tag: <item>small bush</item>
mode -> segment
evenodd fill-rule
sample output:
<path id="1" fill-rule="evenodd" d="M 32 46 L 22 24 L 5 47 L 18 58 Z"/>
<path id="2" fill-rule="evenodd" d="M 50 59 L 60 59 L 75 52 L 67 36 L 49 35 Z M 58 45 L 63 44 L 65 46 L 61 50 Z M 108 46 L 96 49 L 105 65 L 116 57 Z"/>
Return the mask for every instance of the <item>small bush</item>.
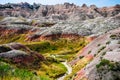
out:
<path id="1" fill-rule="evenodd" d="M 81 59 L 85 56 L 80 56 L 79 59 Z"/>
<path id="2" fill-rule="evenodd" d="M 97 53 L 100 53 L 104 48 L 105 50 L 106 46 L 102 46 L 98 51 Z"/>
<path id="3" fill-rule="evenodd" d="M 118 36 L 114 34 L 109 37 L 112 39 L 114 39 Z"/>
<path id="4" fill-rule="evenodd" d="M 104 56 L 106 53 L 107 52 L 103 52 L 102 55 Z"/>
<path id="5" fill-rule="evenodd" d="M 118 41 L 118 44 L 120 44 L 120 41 Z"/>
<path id="6" fill-rule="evenodd" d="M 96 55 L 97 54 L 94 54 L 94 58 Z"/>
<path id="7" fill-rule="evenodd" d="M 107 42 L 106 43 L 106 44 L 110 44 L 112 42 L 109 41 Z"/>
<path id="8" fill-rule="evenodd" d="M 100 63 L 96 65 L 96 68 L 98 68 L 102 66 L 108 65 L 110 62 L 109 60 L 103 59 L 102 59 Z"/>
<path id="9" fill-rule="evenodd" d="M 90 54 L 92 52 L 90 51 L 87 53 Z"/>
<path id="10" fill-rule="evenodd" d="M 102 45 L 100 44 L 96 45 L 98 46 Z"/>

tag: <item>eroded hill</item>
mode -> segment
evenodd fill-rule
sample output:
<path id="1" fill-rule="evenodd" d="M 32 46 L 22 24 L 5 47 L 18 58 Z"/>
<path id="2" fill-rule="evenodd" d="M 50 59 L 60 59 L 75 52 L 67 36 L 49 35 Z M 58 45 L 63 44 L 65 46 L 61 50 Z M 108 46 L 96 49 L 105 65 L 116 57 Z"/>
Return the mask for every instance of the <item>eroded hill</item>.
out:
<path id="1" fill-rule="evenodd" d="M 109 7 L 98 8 L 94 5 L 88 6 L 84 4 L 81 7 L 74 4 L 67 3 L 54 5 L 45 5 L 37 4 L 31 5 L 27 3 L 22 3 L 18 4 L 10 4 L 0 5 L 0 43 L 0 79 L 5 80 L 11 79 L 20 80 L 22 79 L 27 80 L 33 79 L 31 80 L 50 80 L 63 79 L 62 76 L 65 76 L 64 80 L 111 80 L 119 80 L 119 54 L 120 40 L 119 42 L 120 36 L 120 5 Z M 72 71 L 71 69 L 68 76 L 68 71 L 69 71 L 66 65 L 62 63 L 65 62 L 72 67 Z"/>

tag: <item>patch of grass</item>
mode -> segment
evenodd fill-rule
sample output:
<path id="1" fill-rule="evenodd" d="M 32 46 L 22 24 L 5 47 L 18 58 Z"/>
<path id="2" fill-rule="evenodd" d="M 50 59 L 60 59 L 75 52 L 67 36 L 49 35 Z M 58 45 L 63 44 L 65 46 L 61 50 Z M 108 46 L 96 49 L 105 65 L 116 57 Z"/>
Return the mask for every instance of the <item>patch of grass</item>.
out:
<path id="1" fill-rule="evenodd" d="M 85 41 L 85 38 L 75 39 L 77 40 L 64 39 L 60 39 L 52 41 L 47 41 L 47 40 L 35 42 L 26 42 L 25 39 L 26 34 L 22 34 L 18 35 L 16 34 L 14 35 L 10 35 L 3 37 L 0 38 L 0 42 L 1 44 L 6 43 L 15 42 L 19 42 L 23 44 L 32 50 L 37 52 L 41 53 L 47 58 L 46 61 L 42 62 L 41 63 L 40 68 L 37 72 L 36 70 L 37 76 L 38 77 L 42 80 L 42 79 L 44 80 L 54 79 L 55 79 L 60 76 L 66 73 L 67 70 L 65 66 L 58 61 L 65 59 L 63 60 L 67 60 L 69 61 L 76 57 L 77 52 L 83 48 L 84 46 L 88 44 L 89 43 Z M 20 77 L 17 76 L 18 80 L 22 78 L 25 80 L 27 77 L 31 76 L 33 78 L 29 78 L 29 80 L 32 79 L 32 80 L 36 80 L 36 76 L 35 74 L 31 74 L 33 73 L 31 72 L 35 70 L 28 71 L 30 70 L 26 71 L 26 70 L 24 71 L 20 70 L 22 72 L 19 75 Z M 90 61 L 85 61 L 84 57 L 83 59 L 82 57 L 81 62 L 84 64 L 80 65 L 78 65 L 82 63 L 78 62 L 78 64 L 74 67 L 74 71 L 73 73 L 77 72 L 79 68 L 80 69 L 82 68 Z M 51 54 L 57 55 L 61 55 L 59 57 L 51 58 L 50 59 L 51 55 L 50 57 Z M 21 74 L 26 74 L 24 75 L 30 74 L 25 78 L 25 76 Z M 16 69 L 16 73 L 17 73 L 20 71 Z M 48 78 L 48 79 L 46 78 L 45 77 L 49 77 Z M 11 76 L 10 73 L 9 75 Z M 49 60 L 48 58 L 49 56 Z M 43 76 L 44 76 L 45 76 L 44 78 Z M 64 56 L 61 56 L 62 55 Z M 15 76 L 15 73 L 14 74 Z"/>
<path id="2" fill-rule="evenodd" d="M 20 69 L 12 66 L 7 63 L 3 62 L 0 61 L 0 80 L 38 80 L 36 79 L 43 80 L 49 80 L 51 79 L 45 76 L 40 76 L 33 73 L 33 72 L 26 69 Z"/>
<path id="3" fill-rule="evenodd" d="M 41 53 L 45 53 L 50 52 L 53 50 L 53 51 L 58 49 L 55 47 L 57 46 L 50 44 L 50 42 L 45 41 L 43 42 L 32 42 L 25 45 L 31 49 L 31 50 L 36 51 Z"/>
<path id="4" fill-rule="evenodd" d="M 49 76 L 49 77 L 54 79 L 59 77 L 60 76 L 65 74 L 67 70 L 65 66 L 59 62 L 55 63 L 56 62 L 49 62 L 45 63 L 42 63 L 40 70 L 38 71 L 39 75 L 45 74 L 43 75 Z M 40 74 L 42 73 L 39 73 L 39 71 L 44 73 Z"/>
<path id="5" fill-rule="evenodd" d="M 19 34 L 21 35 L 15 34 L 7 34 L 9 35 L 1 36 L 0 39 L 0 44 L 4 44 L 8 43 L 15 42 L 25 43 L 24 38 L 25 40 L 25 34 Z"/>
<path id="6" fill-rule="evenodd" d="M 83 58 L 79 60 L 76 64 L 72 66 L 72 73 L 66 76 L 64 80 L 71 80 L 74 75 L 75 74 L 84 67 L 90 62 L 90 59 L 88 59 L 84 57 Z"/>
<path id="7" fill-rule="evenodd" d="M 60 54 L 64 55 L 74 53 L 75 51 L 79 51 L 81 49 L 87 44 L 84 39 L 73 40 L 61 39 L 57 39 L 59 40 L 52 41 L 48 41 L 34 42 L 25 43 L 25 45 L 31 49 L 31 50 L 39 52 L 43 54 L 44 53 L 48 53 L 51 54 L 49 53 L 56 54 Z"/>

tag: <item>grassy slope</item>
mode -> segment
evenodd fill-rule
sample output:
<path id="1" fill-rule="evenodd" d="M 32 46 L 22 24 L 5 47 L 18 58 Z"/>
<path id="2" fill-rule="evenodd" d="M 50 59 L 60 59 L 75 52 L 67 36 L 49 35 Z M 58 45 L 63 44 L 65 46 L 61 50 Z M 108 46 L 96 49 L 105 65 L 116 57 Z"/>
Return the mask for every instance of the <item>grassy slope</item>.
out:
<path id="1" fill-rule="evenodd" d="M 34 80 L 38 79 L 43 80 L 48 80 L 50 79 L 46 76 L 39 76 L 35 75 L 32 71 L 24 69 L 20 69 L 10 65 L 10 64 L 0 61 L 0 74 L 1 72 L 0 76 L 0 80 Z"/>
<path id="2" fill-rule="evenodd" d="M 77 52 L 84 47 L 87 43 L 85 40 L 85 38 L 82 38 L 75 40 L 61 39 L 53 41 L 49 41 L 45 40 L 46 41 L 32 42 L 26 42 L 25 39 L 26 34 L 22 34 L 18 35 L 14 34 L 16 35 L 9 35 L 2 37 L 0 37 L 0 44 L 3 44 L 13 42 L 18 42 L 23 44 L 30 48 L 31 50 L 36 51 L 42 54 L 46 57 L 47 60 L 43 62 L 40 69 L 35 72 L 39 75 L 42 75 L 43 79 L 40 80 L 48 80 L 43 78 L 45 77 L 43 76 L 48 77 L 49 77 L 50 80 L 53 79 L 54 79 L 60 76 L 61 75 L 65 74 L 67 70 L 66 69 L 59 61 L 67 60 L 69 61 L 73 59 L 74 58 L 75 58 Z M 52 55 L 56 56 L 55 59 Z M 60 56 L 57 56 L 58 55 Z"/>

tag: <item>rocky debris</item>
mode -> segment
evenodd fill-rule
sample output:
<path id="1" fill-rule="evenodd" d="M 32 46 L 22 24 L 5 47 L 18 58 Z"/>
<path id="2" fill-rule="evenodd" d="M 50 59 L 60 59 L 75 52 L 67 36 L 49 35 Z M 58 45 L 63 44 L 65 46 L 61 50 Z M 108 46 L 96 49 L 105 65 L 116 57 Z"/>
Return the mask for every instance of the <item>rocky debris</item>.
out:
<path id="1" fill-rule="evenodd" d="M 78 55 L 81 56 L 93 55 L 94 57 L 92 61 L 83 68 L 85 69 L 80 70 L 77 74 L 77 75 L 74 80 L 82 80 L 84 78 L 85 80 L 85 78 L 89 80 L 116 80 L 116 79 L 118 80 L 120 79 L 119 74 L 119 63 L 120 59 L 119 52 L 120 44 L 119 46 L 120 38 L 120 28 L 118 28 L 116 29 L 111 31 L 106 33 L 107 34 L 104 34 L 100 36 L 94 40 L 84 48 L 84 50 Z M 79 58 L 76 61 L 76 63 L 79 59 Z"/>

